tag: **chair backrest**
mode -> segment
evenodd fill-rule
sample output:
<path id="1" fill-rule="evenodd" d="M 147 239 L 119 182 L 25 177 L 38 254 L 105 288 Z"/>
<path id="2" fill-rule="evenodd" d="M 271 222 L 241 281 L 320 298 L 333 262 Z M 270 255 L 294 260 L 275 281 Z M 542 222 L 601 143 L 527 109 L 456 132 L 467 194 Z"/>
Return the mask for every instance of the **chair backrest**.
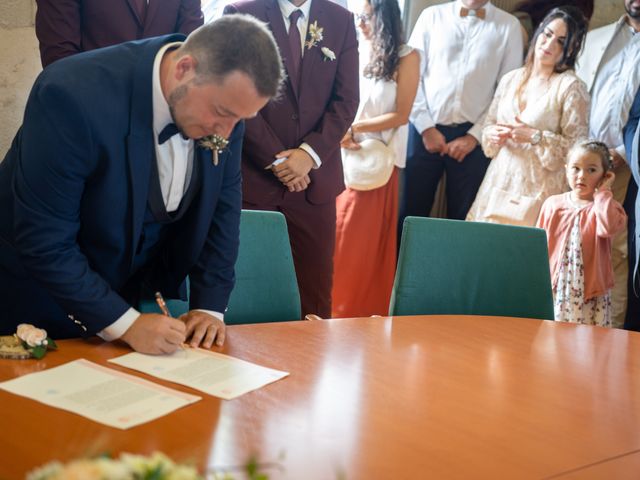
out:
<path id="1" fill-rule="evenodd" d="M 225 324 L 257 323 L 296 320 L 301 320 L 300 297 L 293 262 L 285 218 L 280 212 L 242 210 L 240 224 L 240 241 L 238 257 L 235 267 L 236 282 L 230 297 L 228 308 L 225 314 Z M 169 298 L 166 305 L 173 316 L 177 317 L 189 310 L 189 302 Z M 140 307 L 141 311 L 159 313 L 160 311 L 154 300 L 145 300 Z"/>
<path id="2" fill-rule="evenodd" d="M 296 320 L 301 320 L 300 299 L 286 223 L 284 215 L 278 212 L 243 210 L 241 214 L 239 256 L 235 267 L 236 283 L 231 295 L 225 318 L 225 324 L 257 323 Z"/>
<path id="3" fill-rule="evenodd" d="M 554 316 L 546 235 L 543 229 L 418 217 L 407 217 L 404 223 L 397 269 L 390 305 L 390 315 L 445 314 L 464 314 L 506 316 L 545 319 L 553 320 Z"/>

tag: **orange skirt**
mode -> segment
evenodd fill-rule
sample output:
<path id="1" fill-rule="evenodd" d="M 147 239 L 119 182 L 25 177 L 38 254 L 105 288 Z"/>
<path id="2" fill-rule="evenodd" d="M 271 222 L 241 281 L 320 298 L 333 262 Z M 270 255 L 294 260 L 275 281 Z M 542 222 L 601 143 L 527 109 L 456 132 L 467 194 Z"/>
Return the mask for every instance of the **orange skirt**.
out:
<path id="1" fill-rule="evenodd" d="M 336 200 L 336 242 L 334 258 L 334 275 L 332 295 L 332 317 L 336 318 L 357 317 L 388 314 L 389 302 L 395 274 L 398 210 L 398 169 L 394 168 L 393 173 L 388 183 L 382 187 L 368 191 L 358 191 L 347 188 Z"/>

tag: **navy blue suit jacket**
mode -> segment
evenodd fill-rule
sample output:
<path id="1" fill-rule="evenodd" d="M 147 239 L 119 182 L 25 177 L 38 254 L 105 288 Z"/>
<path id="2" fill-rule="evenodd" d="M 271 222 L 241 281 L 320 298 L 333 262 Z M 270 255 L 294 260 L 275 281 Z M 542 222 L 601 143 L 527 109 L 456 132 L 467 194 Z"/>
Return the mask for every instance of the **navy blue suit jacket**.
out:
<path id="1" fill-rule="evenodd" d="M 184 35 L 178 34 L 133 42 L 79 54 L 59 61 L 47 68 L 37 79 L 28 100 L 23 124 L 0 168 L 0 281 L 10 288 L 11 277 L 26 273 L 48 292 L 67 315 L 71 315 L 87 329 L 77 328 L 78 335 L 96 333 L 118 319 L 130 306 L 118 292 L 132 275 L 132 262 L 140 237 L 148 195 L 151 167 L 155 159 L 152 126 L 152 68 L 156 52 L 167 42 L 184 40 Z M 241 201 L 240 157 L 243 125 L 239 124 L 232 133 L 228 150 L 221 155 L 218 166 L 213 165 L 211 152 L 197 147 L 195 161 L 201 164 L 201 180 L 198 192 L 184 216 L 171 226 L 161 254 L 154 259 L 155 286 L 171 297 L 177 297 L 187 274 L 191 282 L 191 307 L 224 312 L 234 281 L 234 266 L 237 255 Z"/>
<path id="2" fill-rule="evenodd" d="M 640 185 L 640 157 L 639 153 L 640 149 L 640 87 L 637 92 L 629 114 L 629 119 L 623 130 L 624 141 L 627 158 L 632 174 L 633 181 L 635 181 L 636 185 Z M 638 264 L 640 260 L 640 195 L 637 194 L 635 200 L 635 231 L 630 231 L 629 235 L 635 235 L 635 265 L 633 271 L 628 274 L 637 276 Z"/>

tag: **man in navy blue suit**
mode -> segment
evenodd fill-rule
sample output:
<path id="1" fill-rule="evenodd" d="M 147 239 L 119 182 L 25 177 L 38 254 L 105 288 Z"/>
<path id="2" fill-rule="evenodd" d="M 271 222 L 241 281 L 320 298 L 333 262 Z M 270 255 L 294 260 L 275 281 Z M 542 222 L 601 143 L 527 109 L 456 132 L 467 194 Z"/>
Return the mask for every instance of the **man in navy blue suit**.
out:
<path id="1" fill-rule="evenodd" d="M 180 34 L 127 43 L 62 59 L 45 70 L 35 82 L 26 107 L 24 121 L 0 167 L 0 333 L 11 334 L 18 323 L 31 323 L 46 329 L 53 338 L 97 335 L 108 341 L 120 338 L 137 351 L 148 353 L 172 353 L 188 338 L 192 344 L 207 347 L 224 342 L 223 316 L 234 281 L 234 264 L 237 256 L 241 194 L 240 158 L 244 119 L 252 117 L 279 91 L 284 72 L 274 39 L 264 25 L 248 17 L 233 15 L 199 28 L 186 39 Z M 142 314 L 134 308 L 144 293 L 159 290 L 169 297 L 184 298 L 187 274 L 190 280 L 190 311 L 179 320 L 157 314 Z M 230 140 L 222 152 L 208 150 L 199 143 L 203 137 L 215 134 Z"/>

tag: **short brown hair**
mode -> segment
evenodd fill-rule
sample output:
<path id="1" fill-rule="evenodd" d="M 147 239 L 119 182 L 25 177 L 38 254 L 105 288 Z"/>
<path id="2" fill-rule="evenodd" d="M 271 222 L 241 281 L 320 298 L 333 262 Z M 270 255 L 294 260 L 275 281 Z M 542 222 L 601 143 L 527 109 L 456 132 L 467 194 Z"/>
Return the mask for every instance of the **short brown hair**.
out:
<path id="1" fill-rule="evenodd" d="M 253 82 L 258 93 L 264 97 L 274 98 L 278 95 L 284 78 L 284 70 L 280 54 L 275 40 L 266 25 L 249 15 L 235 14 L 224 16 L 193 31 L 180 48 L 180 53 L 192 55 L 196 61 L 196 81 L 222 80 L 226 75 L 236 71 L 245 73 Z"/>

